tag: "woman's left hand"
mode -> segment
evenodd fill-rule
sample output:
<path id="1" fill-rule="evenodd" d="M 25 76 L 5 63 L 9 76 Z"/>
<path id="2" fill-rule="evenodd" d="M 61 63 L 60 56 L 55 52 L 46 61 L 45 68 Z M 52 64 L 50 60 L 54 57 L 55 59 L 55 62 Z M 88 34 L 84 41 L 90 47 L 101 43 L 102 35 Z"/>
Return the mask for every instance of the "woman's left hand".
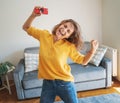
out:
<path id="1" fill-rule="evenodd" d="M 99 44 L 97 40 L 92 40 L 91 43 L 91 52 L 95 53 L 96 49 L 97 49 Z"/>
<path id="2" fill-rule="evenodd" d="M 96 40 L 92 40 L 91 43 L 91 49 L 85 56 L 83 63 L 83 65 L 87 65 L 90 60 L 96 51 L 98 47 L 98 41 Z"/>

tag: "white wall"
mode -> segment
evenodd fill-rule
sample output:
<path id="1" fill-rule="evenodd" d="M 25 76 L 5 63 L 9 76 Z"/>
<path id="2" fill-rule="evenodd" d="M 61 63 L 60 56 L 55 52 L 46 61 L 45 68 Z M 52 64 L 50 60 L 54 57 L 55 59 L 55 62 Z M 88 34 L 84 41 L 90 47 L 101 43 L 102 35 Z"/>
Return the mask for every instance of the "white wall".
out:
<path id="1" fill-rule="evenodd" d="M 49 14 L 46 16 L 42 16 L 35 19 L 37 20 L 34 20 L 33 25 L 40 28 L 45 29 L 51 30 L 53 26 L 57 23 L 58 23 L 63 19 L 71 18 L 77 21 L 81 26 L 82 31 L 84 39 L 85 40 L 89 40 L 96 39 L 100 42 L 102 42 L 102 32 L 101 27 L 102 19 L 101 11 L 102 9 L 101 0 L 0 0 L 0 47 L 0 62 L 9 61 L 16 65 L 18 63 L 19 59 L 23 57 L 23 52 L 24 48 L 32 46 L 39 46 L 39 44 L 36 40 L 29 36 L 22 30 L 22 26 L 25 21 L 27 18 L 31 13 L 35 5 L 41 5 L 48 8 L 49 10 Z"/>
<path id="2" fill-rule="evenodd" d="M 103 15 L 102 13 L 103 17 L 103 21 L 102 23 L 103 25 L 102 24 L 103 33 L 102 37 L 103 43 L 107 45 L 117 49 L 118 51 L 118 77 L 120 81 L 120 0 L 103 0 L 103 4 L 102 2 L 103 8 Z"/>

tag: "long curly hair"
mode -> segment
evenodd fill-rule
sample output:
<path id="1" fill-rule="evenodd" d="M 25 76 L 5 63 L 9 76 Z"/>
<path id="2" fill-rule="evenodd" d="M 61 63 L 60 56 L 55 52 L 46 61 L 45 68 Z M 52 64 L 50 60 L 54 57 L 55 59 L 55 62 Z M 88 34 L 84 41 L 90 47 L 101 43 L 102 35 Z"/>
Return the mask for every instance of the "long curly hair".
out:
<path id="1" fill-rule="evenodd" d="M 82 46 L 83 42 L 83 39 L 82 39 L 80 26 L 77 22 L 72 19 L 67 19 L 62 21 L 58 24 L 56 25 L 55 25 L 52 31 L 52 34 L 55 35 L 56 33 L 57 28 L 61 25 L 68 22 L 72 23 L 74 27 L 74 31 L 69 38 L 66 38 L 66 40 L 74 44 L 77 49 L 80 50 Z"/>

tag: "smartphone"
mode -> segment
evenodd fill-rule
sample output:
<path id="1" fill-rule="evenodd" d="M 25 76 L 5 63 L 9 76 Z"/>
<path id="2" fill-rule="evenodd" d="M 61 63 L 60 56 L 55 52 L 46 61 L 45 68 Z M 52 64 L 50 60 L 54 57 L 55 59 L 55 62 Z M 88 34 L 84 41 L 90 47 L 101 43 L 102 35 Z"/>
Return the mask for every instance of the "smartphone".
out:
<path id="1" fill-rule="evenodd" d="M 43 14 L 47 15 L 48 13 L 48 8 L 42 8 L 40 9 L 42 13 Z"/>

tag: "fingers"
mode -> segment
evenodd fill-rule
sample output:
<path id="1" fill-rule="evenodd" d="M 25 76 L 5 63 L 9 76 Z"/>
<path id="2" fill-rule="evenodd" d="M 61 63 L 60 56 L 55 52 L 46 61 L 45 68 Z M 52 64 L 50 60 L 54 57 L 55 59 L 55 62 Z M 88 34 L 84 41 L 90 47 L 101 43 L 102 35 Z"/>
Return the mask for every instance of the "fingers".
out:
<path id="1" fill-rule="evenodd" d="M 93 40 L 90 42 L 94 45 L 98 45 L 98 41 L 97 40 Z"/>
<path id="2" fill-rule="evenodd" d="M 92 40 L 91 43 L 91 45 L 93 49 L 97 49 L 99 44 L 97 40 Z"/>
<path id="3" fill-rule="evenodd" d="M 34 16 L 40 16 L 41 14 L 40 9 L 43 8 L 39 6 L 35 6 L 32 13 Z"/>

